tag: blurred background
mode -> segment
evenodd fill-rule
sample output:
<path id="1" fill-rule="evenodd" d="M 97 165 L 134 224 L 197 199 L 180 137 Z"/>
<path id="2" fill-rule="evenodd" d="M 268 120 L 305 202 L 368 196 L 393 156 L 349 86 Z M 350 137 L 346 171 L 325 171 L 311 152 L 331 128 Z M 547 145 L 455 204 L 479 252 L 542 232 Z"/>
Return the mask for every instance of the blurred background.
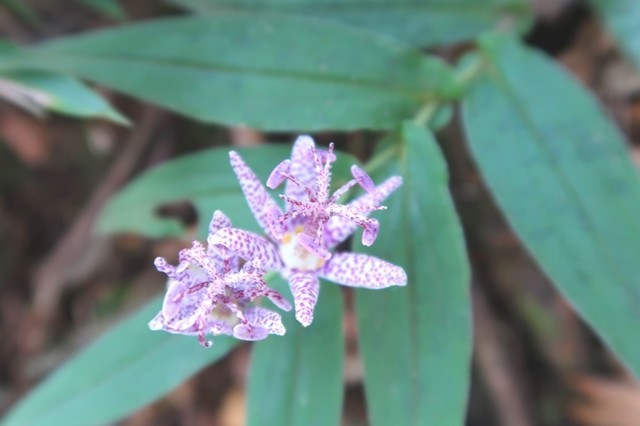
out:
<path id="1" fill-rule="evenodd" d="M 185 241 L 152 241 L 136 235 L 96 236 L 91 229 L 102 206 L 117 189 L 144 170 L 167 159 L 209 147 L 227 145 L 246 146 L 294 139 L 292 134 L 263 134 L 247 129 L 203 125 L 129 98 L 102 90 L 102 94 L 134 124 L 129 128 L 103 121 L 84 121 L 53 115 L 39 118 L 0 100 L 0 413 L 5 411 L 40 380 L 129 311 L 163 290 L 164 278 L 152 268 L 154 256 L 173 257 Z M 452 189 L 465 229 L 473 271 L 475 342 L 472 389 L 467 425 L 533 426 L 537 425 L 640 426 L 640 386 L 630 378 L 544 277 L 502 218 L 474 168 L 455 120 L 437 134 L 449 163 Z M 536 0 L 536 21 L 526 41 L 552 56 L 594 92 L 628 138 L 633 155 L 640 160 L 640 75 L 627 63 L 588 5 L 578 0 Z M 121 1 L 0 0 L 0 36 L 19 44 L 29 44 L 126 22 L 183 13 L 166 3 L 152 0 Z M 248 346 L 244 344 L 157 402 L 122 421 L 121 425 L 242 425 Z M 344 425 L 366 425 L 361 367 L 357 354 L 354 317 L 347 313 L 345 325 L 348 347 Z M 336 142 L 338 147 L 365 159 L 379 135 L 374 132 L 317 133 L 318 143 Z M 163 208 L 158 214 L 177 216 L 189 227 L 200 219 L 190 205 Z M 436 52 L 452 60 L 468 46 L 460 45 Z"/>

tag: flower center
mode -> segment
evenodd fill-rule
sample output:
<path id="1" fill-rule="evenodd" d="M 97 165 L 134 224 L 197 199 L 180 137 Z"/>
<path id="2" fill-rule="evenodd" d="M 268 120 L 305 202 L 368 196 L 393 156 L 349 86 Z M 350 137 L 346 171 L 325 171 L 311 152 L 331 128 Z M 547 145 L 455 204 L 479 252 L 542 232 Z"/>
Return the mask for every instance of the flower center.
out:
<path id="1" fill-rule="evenodd" d="M 210 317 L 209 320 L 213 320 L 215 322 L 209 322 L 209 327 L 208 332 L 214 335 L 225 334 L 229 334 L 230 330 L 235 326 L 241 322 L 239 318 L 232 311 L 229 307 L 221 303 L 215 305 L 209 313 Z"/>
<path id="2" fill-rule="evenodd" d="M 223 304 L 216 304 L 209 313 L 212 319 L 223 322 L 231 326 L 233 326 L 239 322 L 237 318 L 229 308 Z"/>
<path id="3" fill-rule="evenodd" d="M 325 260 L 317 256 L 310 252 L 299 243 L 296 236 L 301 233 L 305 229 L 301 226 L 297 226 L 294 231 L 285 233 L 280 245 L 279 250 L 282 259 L 288 271 L 314 271 L 319 269 L 324 264 Z"/>

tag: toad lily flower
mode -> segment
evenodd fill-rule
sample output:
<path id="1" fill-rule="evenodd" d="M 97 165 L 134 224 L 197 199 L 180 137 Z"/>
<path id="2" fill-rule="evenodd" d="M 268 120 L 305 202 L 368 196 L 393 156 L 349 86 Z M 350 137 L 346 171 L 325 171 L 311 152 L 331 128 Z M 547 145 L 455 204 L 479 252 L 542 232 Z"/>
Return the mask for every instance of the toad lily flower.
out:
<path id="1" fill-rule="evenodd" d="M 280 196 L 286 203 L 286 212 L 282 211 L 250 168 L 235 151 L 230 153 L 231 164 L 254 216 L 271 241 L 250 232 L 226 227 L 215 234 L 210 243 L 247 259 L 256 259 L 264 268 L 277 270 L 288 280 L 294 299 L 296 310 L 296 318 L 304 327 L 311 324 L 319 292 L 319 277 L 347 286 L 379 289 L 394 285 L 401 286 L 406 285 L 407 277 L 404 269 L 385 261 L 365 254 L 347 253 L 332 254 L 331 250 L 350 236 L 359 226 L 363 228 L 362 243 L 369 246 L 375 241 L 379 226 L 378 221 L 367 216 L 371 211 L 385 209 L 379 204 L 403 182 L 399 176 L 392 176 L 376 187 L 368 175 L 355 165 L 351 170 L 353 179 L 330 195 L 329 190 L 331 164 L 336 160 L 331 143 L 327 152 L 317 150 L 312 139 L 307 136 L 300 136 L 294 144 L 291 159 L 283 161 L 273 171 L 267 182 L 268 187 L 275 188 L 286 180 L 285 194 Z M 368 192 L 346 205 L 338 203 L 339 198 L 355 185 L 359 185 Z"/>
<path id="2" fill-rule="evenodd" d="M 179 254 L 179 265 L 175 267 L 169 264 L 161 257 L 156 258 L 155 267 L 169 277 L 168 286 L 161 311 L 148 323 L 151 330 L 163 330 L 175 334 L 197 335 L 202 346 L 211 347 L 211 341 L 205 341 L 205 334 L 227 334 L 243 340 L 261 340 L 272 334 L 283 335 L 285 330 L 279 314 L 261 307 L 248 304 L 261 297 L 266 296 L 277 306 L 286 311 L 291 310 L 291 305 L 275 290 L 268 288 L 263 278 L 264 272 L 255 259 L 246 263 L 240 269 L 237 256 L 221 247 L 217 247 L 210 242 L 218 231 L 231 228 L 231 222 L 222 212 L 216 211 L 209 226 L 208 249 L 195 240 L 191 248 L 182 250 Z"/>

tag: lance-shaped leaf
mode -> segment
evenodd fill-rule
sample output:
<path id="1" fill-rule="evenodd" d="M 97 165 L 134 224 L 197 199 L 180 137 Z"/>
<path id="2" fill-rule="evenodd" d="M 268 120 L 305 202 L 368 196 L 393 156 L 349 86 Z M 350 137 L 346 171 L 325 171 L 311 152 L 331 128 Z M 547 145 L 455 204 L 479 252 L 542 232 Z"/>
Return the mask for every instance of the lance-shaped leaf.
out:
<path id="1" fill-rule="evenodd" d="M 51 70 L 85 78 L 203 121 L 248 126 L 267 130 L 378 129 L 393 127 L 400 119 L 410 117 L 427 100 L 457 96 L 457 88 L 451 70 L 440 60 L 424 55 L 418 50 L 383 36 L 340 25 L 298 16 L 242 12 L 226 12 L 213 15 L 159 20 L 61 39 L 25 50 L 3 58 L 0 70 L 28 68 Z"/>
<path id="2" fill-rule="evenodd" d="M 377 242 L 366 251 L 404 267 L 408 275 L 408 286 L 377 291 L 356 290 L 356 301 L 361 355 L 364 362 L 366 400 L 372 425 L 454 426 L 463 424 L 470 378 L 470 361 L 472 342 L 469 285 L 470 277 L 462 230 L 448 188 L 448 176 L 445 163 L 435 140 L 429 131 L 412 123 L 404 123 L 399 140 L 391 140 L 385 149 L 394 153 L 373 175 L 375 180 L 395 173 L 404 177 L 404 184 L 386 202 L 388 209 L 376 215 L 380 222 L 380 230 Z"/>
<path id="3" fill-rule="evenodd" d="M 529 49 L 509 37 L 487 36 L 480 41 L 481 56 L 487 65 L 487 71 L 472 88 L 463 105 L 464 124 L 472 153 L 492 193 L 507 219 L 541 267 L 579 313 L 636 375 L 640 377 L 640 347 L 637 343 L 640 299 L 640 275 L 637 267 L 640 256 L 640 184 L 621 135 L 591 95 L 564 70 L 540 53 Z"/>
<path id="4" fill-rule="evenodd" d="M 56 371 L 22 400 L 17 403 L 1 421 L 2 426 L 17 426 L 30 425 L 53 426 L 61 425 L 80 426 L 113 423 L 165 394 L 201 369 L 225 355 L 238 342 L 228 337 L 216 336 L 213 348 L 204 350 L 194 337 L 173 335 L 161 332 L 151 332 L 147 326 L 148 321 L 158 312 L 163 299 L 158 297 L 96 341 Z"/>
<path id="5" fill-rule="evenodd" d="M 343 365 L 345 352 L 342 328 L 343 303 L 339 287 L 332 283 L 322 281 L 319 299 L 312 325 L 307 328 L 302 327 L 295 319 L 293 315 L 287 315 L 282 319 L 288 332 L 282 337 L 271 337 L 254 345 L 249 376 L 248 392 L 247 425 L 252 426 L 270 425 L 293 426 L 299 425 L 312 426 L 340 425 L 343 397 Z M 284 294 L 289 294 L 286 282 L 282 279 L 274 286 Z"/>
<path id="6" fill-rule="evenodd" d="M 473 38 L 482 31 L 493 28 L 500 22 L 510 21 L 522 29 L 527 28 L 530 21 L 531 13 L 529 2 L 522 0 L 492 0 L 481 2 L 474 0 L 348 0 L 342 1 L 324 0 L 170 0 L 171 2 L 201 13 L 234 10 L 262 12 L 272 12 L 310 16 L 347 24 L 376 32 L 388 34 L 416 46 L 436 46 Z"/>
<path id="7" fill-rule="evenodd" d="M 98 94 L 76 79 L 63 75 L 46 72 L 31 71 L 0 72 L 0 97 L 5 99 L 37 115 L 43 115 L 44 110 L 50 110 L 63 114 L 85 118 L 104 118 L 120 124 L 128 124 L 128 120 L 115 110 Z"/>

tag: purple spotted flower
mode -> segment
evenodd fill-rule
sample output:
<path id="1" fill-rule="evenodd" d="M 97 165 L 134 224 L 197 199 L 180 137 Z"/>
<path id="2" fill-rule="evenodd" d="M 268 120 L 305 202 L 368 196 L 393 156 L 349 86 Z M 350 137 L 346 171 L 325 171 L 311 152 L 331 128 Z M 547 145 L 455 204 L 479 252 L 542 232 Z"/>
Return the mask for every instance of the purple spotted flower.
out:
<path id="1" fill-rule="evenodd" d="M 385 209 L 379 204 L 403 182 L 399 176 L 392 176 L 376 187 L 368 175 L 355 165 L 350 169 L 354 178 L 330 195 L 331 164 L 335 161 L 332 143 L 327 152 L 316 149 L 313 140 L 307 136 L 300 136 L 294 144 L 291 159 L 285 160 L 276 167 L 267 181 L 267 186 L 275 188 L 286 181 L 285 193 L 279 196 L 285 201 L 286 211 L 282 211 L 253 172 L 237 153 L 230 152 L 231 163 L 253 214 L 271 241 L 252 233 L 234 228 L 225 228 L 216 233 L 210 243 L 247 259 L 257 259 L 264 268 L 278 270 L 289 282 L 295 303 L 297 320 L 306 327 L 313 321 L 313 311 L 318 298 L 320 277 L 346 286 L 379 289 L 394 285 L 401 286 L 406 285 L 407 276 L 402 268 L 380 259 L 365 254 L 347 253 L 331 253 L 332 249 L 345 240 L 359 227 L 363 228 L 362 243 L 369 246 L 375 241 L 379 226 L 378 221 L 367 216 L 371 211 Z M 337 202 L 351 188 L 357 185 L 365 189 L 365 194 L 346 205 Z"/>
<path id="2" fill-rule="evenodd" d="M 257 259 L 253 259 L 240 268 L 238 257 L 225 248 L 211 243 L 216 233 L 226 229 L 232 229 L 230 220 L 221 211 L 215 211 L 209 227 L 208 248 L 195 240 L 191 248 L 182 250 L 179 254 L 179 263 L 177 267 L 168 264 L 164 258 L 158 257 L 155 261 L 156 268 L 167 275 L 169 279 L 168 286 L 161 311 L 148 323 L 151 330 L 163 330 L 171 333 L 197 335 L 200 343 L 206 347 L 211 347 L 211 341 L 205 341 L 205 334 L 227 334 L 243 340 L 262 340 L 270 334 L 284 335 L 285 329 L 278 313 L 249 303 L 265 295 L 277 306 L 286 311 L 291 310 L 291 305 L 275 290 L 268 288 L 263 278 L 264 272 Z"/>

